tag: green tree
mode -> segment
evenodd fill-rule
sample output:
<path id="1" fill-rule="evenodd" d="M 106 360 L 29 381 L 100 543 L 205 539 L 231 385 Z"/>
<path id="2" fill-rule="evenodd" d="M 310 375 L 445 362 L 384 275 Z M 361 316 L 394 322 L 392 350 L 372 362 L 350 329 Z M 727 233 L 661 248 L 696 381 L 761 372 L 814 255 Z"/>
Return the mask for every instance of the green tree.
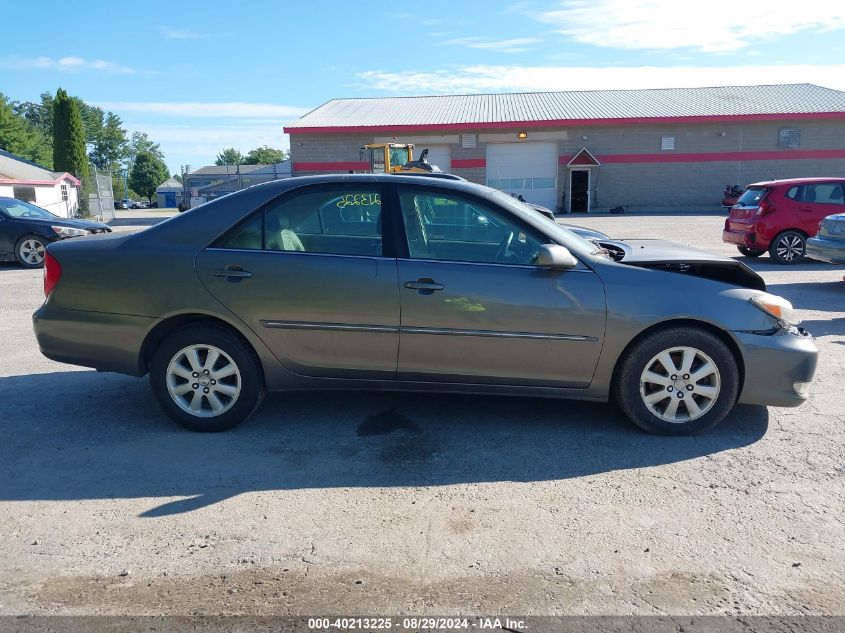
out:
<path id="1" fill-rule="evenodd" d="M 226 165 L 231 165 L 244 164 L 245 157 L 237 150 L 233 148 L 228 148 L 216 156 L 215 164 L 219 166 Z"/>
<path id="2" fill-rule="evenodd" d="M 0 92 L 0 148 L 26 159 L 41 164 L 50 169 L 52 163 L 49 149 L 43 135 L 25 118 L 16 113 L 13 104 L 8 101 L 4 95 Z"/>
<path id="3" fill-rule="evenodd" d="M 163 161 L 152 153 L 144 151 L 138 154 L 135 159 L 129 178 L 129 187 L 139 194 L 146 197 L 150 203 L 157 187 L 169 177 L 167 167 Z"/>
<path id="4" fill-rule="evenodd" d="M 94 141 L 94 146 L 90 154 L 91 161 L 98 169 L 110 169 L 113 173 L 119 170 L 120 163 L 128 156 L 128 141 L 125 129 L 123 129 L 120 117 L 109 111 L 102 126 L 98 132 Z"/>
<path id="5" fill-rule="evenodd" d="M 282 162 L 289 157 L 289 153 L 283 150 L 272 148 L 266 145 L 252 150 L 244 157 L 243 164 L 258 165 L 269 165 Z"/>
<path id="6" fill-rule="evenodd" d="M 57 171 L 65 171 L 81 179 L 87 178 L 89 174 L 88 162 L 85 150 L 85 131 L 79 107 L 77 101 L 70 97 L 63 89 L 59 88 L 54 101 L 53 138 L 53 168 Z"/>
<path id="7" fill-rule="evenodd" d="M 160 145 L 151 141 L 146 133 L 134 131 L 128 143 L 126 154 L 126 164 L 130 170 L 138 155 L 142 153 L 150 153 L 160 160 L 164 161 L 164 155 L 160 148 Z"/>
<path id="8" fill-rule="evenodd" d="M 12 104 L 16 114 L 25 118 L 37 129 L 47 136 L 52 137 L 54 95 L 48 91 L 40 94 L 40 102 L 15 102 Z"/>
<path id="9" fill-rule="evenodd" d="M 172 177 L 180 183 L 183 183 L 183 178 L 181 175 L 177 174 L 173 174 Z"/>

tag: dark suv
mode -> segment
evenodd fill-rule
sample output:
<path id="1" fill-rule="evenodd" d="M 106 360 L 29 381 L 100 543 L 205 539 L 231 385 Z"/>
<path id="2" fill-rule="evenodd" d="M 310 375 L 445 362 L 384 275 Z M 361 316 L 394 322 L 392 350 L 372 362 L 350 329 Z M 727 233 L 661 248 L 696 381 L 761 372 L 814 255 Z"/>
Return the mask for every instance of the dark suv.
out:
<path id="1" fill-rule="evenodd" d="M 763 182 L 751 184 L 732 208 L 729 216 L 726 220 L 722 238 L 724 242 L 734 244 L 743 255 L 756 258 L 767 251 L 774 262 L 781 264 L 792 264 L 801 261 L 805 255 L 807 237 L 817 233 L 822 219 L 833 214 L 845 212 L 845 178 L 806 178 Z"/>

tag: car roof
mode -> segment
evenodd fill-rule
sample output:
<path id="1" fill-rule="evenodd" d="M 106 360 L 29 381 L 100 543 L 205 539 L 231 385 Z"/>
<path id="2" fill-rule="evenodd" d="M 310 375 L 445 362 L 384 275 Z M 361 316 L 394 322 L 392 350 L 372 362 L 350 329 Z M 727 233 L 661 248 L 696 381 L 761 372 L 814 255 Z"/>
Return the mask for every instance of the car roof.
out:
<path id="1" fill-rule="evenodd" d="M 841 177 L 813 177 L 809 178 L 798 178 L 763 181 L 749 184 L 748 187 L 770 187 L 786 185 L 791 185 L 824 182 L 845 182 L 845 178 Z"/>

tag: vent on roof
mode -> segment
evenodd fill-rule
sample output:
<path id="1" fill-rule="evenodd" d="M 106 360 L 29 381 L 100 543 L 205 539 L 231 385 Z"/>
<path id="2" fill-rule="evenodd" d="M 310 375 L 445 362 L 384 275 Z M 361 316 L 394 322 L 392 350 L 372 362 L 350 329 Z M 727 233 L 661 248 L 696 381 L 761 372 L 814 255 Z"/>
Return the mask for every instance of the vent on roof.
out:
<path id="1" fill-rule="evenodd" d="M 661 150 L 675 150 L 675 137 L 671 136 L 666 137 L 661 137 Z"/>
<path id="2" fill-rule="evenodd" d="M 800 145 L 800 130 L 795 128 L 783 128 L 779 130 L 778 145 L 779 149 L 798 149 Z"/>
<path id="3" fill-rule="evenodd" d="M 465 149 L 469 149 L 476 148 L 476 134 L 461 134 L 461 147 Z"/>

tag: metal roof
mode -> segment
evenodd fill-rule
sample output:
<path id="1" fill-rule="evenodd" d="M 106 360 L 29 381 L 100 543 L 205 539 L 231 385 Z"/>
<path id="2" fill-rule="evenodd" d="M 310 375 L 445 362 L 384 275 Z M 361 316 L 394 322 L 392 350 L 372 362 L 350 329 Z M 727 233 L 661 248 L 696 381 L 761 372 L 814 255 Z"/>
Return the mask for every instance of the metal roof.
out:
<path id="1" fill-rule="evenodd" d="M 220 166 L 216 165 L 202 167 L 190 172 L 189 176 L 200 175 L 227 175 L 231 176 L 239 174 L 246 174 L 265 167 L 267 165 L 241 164 L 239 165 L 224 165 Z"/>
<path id="2" fill-rule="evenodd" d="M 347 131 L 354 129 L 449 127 L 505 127 L 509 124 L 527 124 L 532 127 L 541 124 L 603 122 L 639 122 L 650 120 L 713 118 L 781 118 L 785 115 L 813 116 L 822 113 L 833 113 L 836 118 L 845 114 L 845 93 L 811 84 L 770 85 L 661 89 L 487 94 L 436 96 L 336 99 L 325 103 L 285 128 L 289 133 Z"/>

